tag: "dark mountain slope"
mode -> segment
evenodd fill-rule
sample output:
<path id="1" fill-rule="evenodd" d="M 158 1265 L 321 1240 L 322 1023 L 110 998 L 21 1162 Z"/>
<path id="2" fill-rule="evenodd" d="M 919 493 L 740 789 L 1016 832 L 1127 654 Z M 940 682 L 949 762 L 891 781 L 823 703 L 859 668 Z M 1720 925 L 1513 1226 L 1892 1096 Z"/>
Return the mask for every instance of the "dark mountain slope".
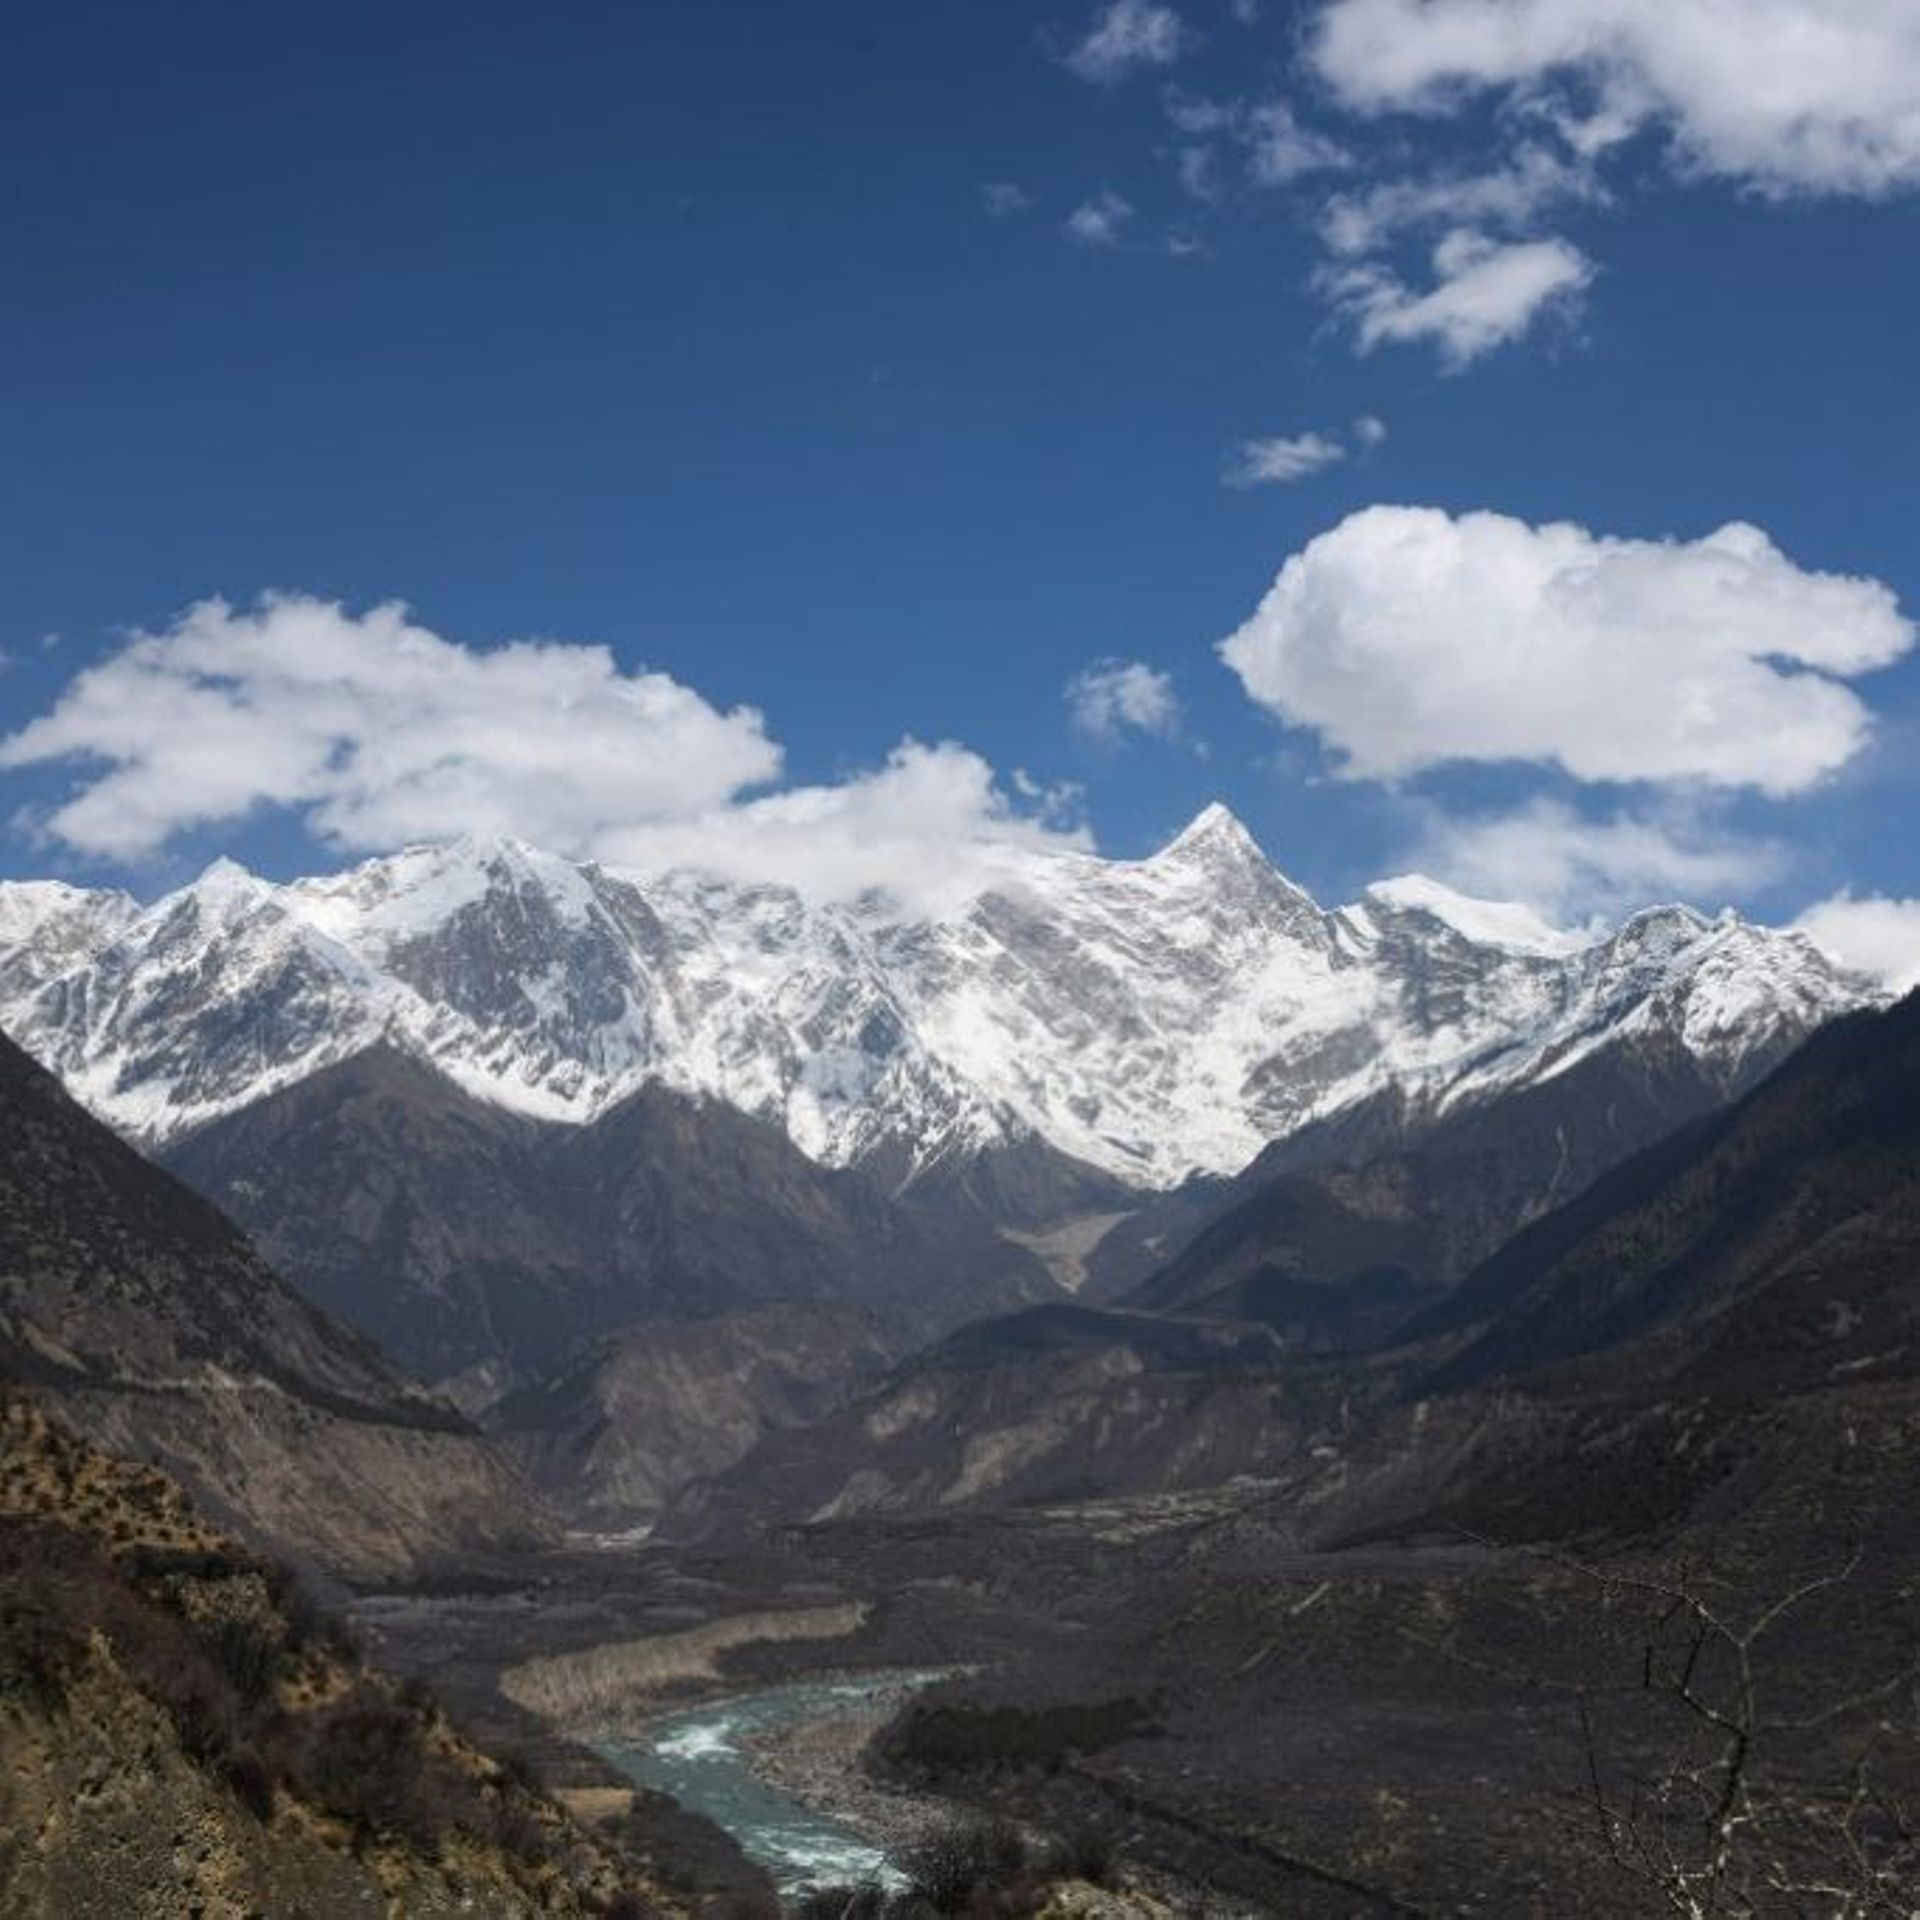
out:
<path id="1" fill-rule="evenodd" d="M 159 1455 L 218 1509 L 300 1554 L 359 1571 L 393 1571 L 463 1546 L 527 1540 L 539 1531 L 532 1504 L 515 1474 L 455 1411 L 396 1374 L 363 1338 L 334 1323 L 285 1285 L 222 1214 L 119 1141 L 12 1044 L 0 1039 L 0 1373 L 24 1383 L 83 1432 L 118 1451 Z"/>
<path id="2" fill-rule="evenodd" d="M 697 1317 L 794 1300 L 870 1310 L 914 1337 L 1052 1290 L 1042 1265 L 974 1220 L 954 1226 L 895 1204 L 866 1176 L 817 1167 L 778 1130 L 721 1104 L 648 1087 L 588 1127 L 543 1124 L 477 1101 L 421 1062 L 378 1047 L 214 1123 L 169 1150 L 168 1165 L 238 1218 L 305 1292 L 432 1379 L 478 1371 L 498 1387 L 525 1382 L 566 1364 L 590 1341 L 642 1320 Z"/>
<path id="3" fill-rule="evenodd" d="M 1349 1386 L 1341 1376 L 1290 1362 L 1271 1329 L 1056 1303 L 977 1323 L 910 1361 L 832 1416 L 794 1432 L 771 1435 L 714 1485 L 690 1489 L 664 1523 L 669 1535 L 718 1535 L 762 1523 L 908 1514 L 1182 1491 L 1297 1467 L 1341 1437 L 1348 1420 Z"/>
<path id="4" fill-rule="evenodd" d="M 1823 1031 L 1736 1106 L 1685 1129 L 1609 1174 L 1571 1204 L 1518 1236 L 1408 1330 L 1413 1337 L 1466 1339 L 1431 1379 L 1448 1389 L 1622 1349 L 1611 1362 L 1589 1361 L 1585 1374 L 1642 1383 L 1659 1376 L 1724 1391 L 1767 1393 L 1920 1372 L 1920 994 L 1883 1013 L 1854 1014 Z"/>
<path id="5" fill-rule="evenodd" d="M 1551 1078 L 1520 1086 L 1462 1109 L 1423 1114 L 1394 1093 L 1272 1146 L 1210 1203 L 1204 1217 L 1177 1254 L 1123 1294 L 1130 1304 L 1165 1310 L 1298 1315 L 1315 1301 L 1281 1280 L 1327 1289 L 1366 1275 L 1371 1281 L 1348 1324 L 1336 1300 L 1322 1301 L 1294 1323 L 1322 1344 L 1365 1344 L 1385 1330 L 1383 1280 L 1395 1280 L 1402 1313 L 1424 1294 L 1448 1287 L 1528 1223 L 1558 1207 L 1623 1159 L 1723 1103 L 1777 1063 L 1787 1042 L 1754 1051 L 1732 1084 L 1724 1083 L 1674 1034 L 1660 1029 L 1619 1040 Z M 1104 1267 L 1095 1255 L 1096 1284 L 1111 1289 L 1128 1264 L 1118 1244 Z"/>
<path id="6" fill-rule="evenodd" d="M 508 1397 L 485 1416 L 490 1432 L 521 1461 L 554 1506 L 583 1528 L 614 1533 L 651 1518 L 688 1482 L 722 1473 L 766 1437 L 779 1438 L 835 1410 L 855 1388 L 880 1374 L 900 1353 L 873 1318 L 854 1309 L 789 1303 L 690 1320 L 647 1321 L 592 1343 L 573 1364 Z"/>
<path id="7" fill-rule="evenodd" d="M 905 1367 L 833 1420 L 750 1459 L 687 1512 L 703 1526 L 759 1518 L 895 1513 L 1203 1487 L 1251 1473 L 1271 1481 L 1304 1536 L 1326 1539 L 1464 1523 L 1513 1539 L 1676 1522 L 1777 1432 L 1776 1403 L 1794 1391 L 1855 1391 L 1920 1370 L 1920 997 L 1885 1013 L 1854 1015 L 1823 1032 L 1732 1109 L 1693 1121 L 1520 1234 L 1385 1351 L 1337 1354 L 1362 1309 L 1390 1315 L 1396 1303 L 1391 1268 L 1341 1282 L 1259 1268 L 1201 1305 L 1238 1318 L 1057 1309 L 979 1323 Z M 1201 1330 L 1217 1334 L 1225 1366 L 1194 1349 Z M 1309 1324 L 1322 1294 L 1328 1318 Z"/>

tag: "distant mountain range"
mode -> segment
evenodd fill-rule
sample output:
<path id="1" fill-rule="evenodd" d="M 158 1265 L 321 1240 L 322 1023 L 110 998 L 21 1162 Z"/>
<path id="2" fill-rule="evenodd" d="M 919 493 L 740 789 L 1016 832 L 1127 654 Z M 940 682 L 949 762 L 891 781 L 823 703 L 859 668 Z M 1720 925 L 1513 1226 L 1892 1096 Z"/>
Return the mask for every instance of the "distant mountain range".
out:
<path id="1" fill-rule="evenodd" d="M 1255 1476 L 1274 1488 L 1274 1510 L 1305 1541 L 1466 1524 L 1474 1532 L 1536 1541 L 1674 1525 L 1718 1481 L 1737 1472 L 1789 1475 L 1800 1433 L 1874 1435 L 1850 1467 L 1865 1484 L 1907 1486 L 1920 1366 L 1920 993 L 1887 1010 L 1859 1012 L 1821 1031 L 1745 1097 L 1651 1145 L 1505 1243 L 1432 1308 L 1341 1352 L 1316 1352 L 1301 1338 L 1299 1293 L 1263 1316 L 1244 1294 L 1170 1314 L 1057 1303 L 974 1324 L 910 1359 L 832 1418 L 764 1443 L 716 1484 L 689 1494 L 669 1524 L 691 1531 L 1165 1493 Z M 1372 1292 L 1364 1278 L 1321 1287 L 1330 1303 Z"/>
<path id="2" fill-rule="evenodd" d="M 275 886 L 224 862 L 154 904 L 50 882 L 0 885 L 0 1023 L 97 1115 L 217 1202 L 303 1292 L 476 1411 L 509 1394 L 517 1447 L 561 1491 L 558 1448 L 595 1462 L 578 1495 L 597 1520 L 652 1506 L 888 1363 L 969 1321 L 1078 1292 L 1142 1309 L 1238 1317 L 1269 1327 L 1290 1350 L 1336 1351 L 1386 1334 L 1523 1227 L 1639 1148 L 1734 1097 L 1826 1021 L 1881 997 L 1799 935 L 1669 906 L 1578 936 L 1410 876 L 1328 911 L 1276 871 L 1232 815 L 1212 807 L 1150 860 L 1026 855 L 950 918 L 915 921 L 879 897 L 836 906 L 688 872 L 641 878 L 494 840 L 414 849 L 336 875 Z M 674 1441 L 633 1430 L 647 1354 L 672 1354 Z M 743 1394 L 734 1376 L 779 1324 L 804 1330 L 807 1378 L 764 1368 Z M 686 1337 L 632 1330 L 737 1319 Z"/>
<path id="3" fill-rule="evenodd" d="M 1418 877 L 1383 883 L 1352 905 L 1326 911 L 1275 870 L 1232 814 L 1213 806 L 1149 860 L 1033 853 L 951 919 L 914 921 L 880 900 L 821 907 L 779 887 L 733 885 L 687 871 L 646 879 L 492 840 L 416 849 L 326 877 L 273 886 L 224 861 L 153 905 L 46 883 L 0 886 L 0 1023 L 97 1113 L 143 1145 L 166 1144 L 377 1045 L 420 1060 L 485 1102 L 528 1117 L 585 1124 L 653 1085 L 716 1101 L 775 1126 L 816 1163 L 872 1170 L 897 1190 L 951 1164 L 1036 1144 L 1103 1179 L 1140 1191 L 1239 1172 L 1270 1142 L 1394 1092 L 1411 1108 L 1438 1113 L 1559 1074 L 1598 1049 L 1652 1030 L 1672 1034 L 1725 1090 L 1822 1021 L 1872 996 L 1801 937 L 1674 907 L 1642 912 L 1608 935 L 1561 934 L 1521 908 L 1471 901 Z"/>

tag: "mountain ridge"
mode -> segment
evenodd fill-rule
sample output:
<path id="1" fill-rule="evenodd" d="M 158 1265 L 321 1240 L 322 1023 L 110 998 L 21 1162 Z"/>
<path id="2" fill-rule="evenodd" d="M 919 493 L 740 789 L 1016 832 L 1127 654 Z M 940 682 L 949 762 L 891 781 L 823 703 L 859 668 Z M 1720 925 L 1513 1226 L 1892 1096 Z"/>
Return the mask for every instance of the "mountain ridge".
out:
<path id="1" fill-rule="evenodd" d="M 1608 933 L 1562 934 L 1511 904 L 1475 902 L 1414 875 L 1378 884 L 1356 902 L 1326 910 L 1271 865 L 1240 821 L 1216 804 L 1146 860 L 1030 853 L 953 916 L 915 921 L 873 898 L 838 905 L 684 870 L 643 878 L 495 837 L 407 849 L 322 878 L 273 884 L 225 861 L 150 906 L 33 883 L 0 883 L 0 1021 L 99 1115 L 149 1147 L 172 1142 L 379 1043 L 414 1054 L 474 1096 L 516 1113 L 585 1124 L 650 1083 L 712 1098 L 778 1126 L 822 1165 L 883 1167 L 896 1186 L 1005 1148 L 1039 1143 L 1095 1177 L 1147 1193 L 1238 1171 L 1269 1143 L 1396 1088 L 1433 1113 L 1546 1077 L 1640 1026 L 1670 1027 L 1730 1093 L 1751 1055 L 1878 996 L 1799 935 L 1677 907 L 1648 908 Z"/>

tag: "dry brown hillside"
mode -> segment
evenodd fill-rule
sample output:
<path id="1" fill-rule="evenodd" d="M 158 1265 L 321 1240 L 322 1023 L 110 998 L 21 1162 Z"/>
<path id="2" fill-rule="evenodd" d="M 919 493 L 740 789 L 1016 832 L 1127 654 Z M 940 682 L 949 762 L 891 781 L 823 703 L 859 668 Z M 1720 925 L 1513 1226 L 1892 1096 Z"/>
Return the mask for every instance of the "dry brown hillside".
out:
<path id="1" fill-rule="evenodd" d="M 422 1690 L 400 1686 L 364 1664 L 339 1626 L 315 1610 L 289 1574 L 207 1523 L 165 1472 L 109 1455 L 65 1432 L 24 1396 L 0 1396 L 0 1916 L 241 1917 L 245 1916 L 666 1915 L 686 1909 L 609 1841 L 585 1831 L 514 1768 L 497 1764 L 468 1743 Z"/>

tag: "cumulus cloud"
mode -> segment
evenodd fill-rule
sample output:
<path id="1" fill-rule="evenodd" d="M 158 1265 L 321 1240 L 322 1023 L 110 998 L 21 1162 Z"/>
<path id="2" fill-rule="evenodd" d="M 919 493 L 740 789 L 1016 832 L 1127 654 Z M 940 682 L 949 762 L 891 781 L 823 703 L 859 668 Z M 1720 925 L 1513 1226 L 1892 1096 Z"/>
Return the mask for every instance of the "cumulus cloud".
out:
<path id="1" fill-rule="evenodd" d="M 1608 916 L 1652 900 L 1722 901 L 1743 896 L 1778 876 L 1785 864 L 1781 849 L 1772 843 L 1715 834 L 1691 819 L 1628 812 L 1590 819 L 1561 800 L 1538 798 L 1520 808 L 1487 816 L 1432 815 L 1412 856 L 1417 864 L 1468 895 L 1525 902 L 1560 923 L 1595 915 Z"/>
<path id="2" fill-rule="evenodd" d="M 396 604 L 356 614 L 334 603 L 281 594 L 244 611 L 210 600 L 79 674 L 52 709 L 0 743 L 0 769 L 77 764 L 78 785 L 36 822 L 42 832 L 81 854 L 125 864 L 157 853 L 179 836 L 275 807 L 298 817 L 319 843 L 344 852 L 370 852 L 467 833 L 510 833 L 578 858 L 663 858 L 848 891 L 919 886 L 916 870 L 940 869 L 943 886 L 962 885 L 1029 846 L 1082 843 L 1047 800 L 1022 808 L 1001 791 L 986 763 L 960 746 L 904 743 L 882 767 L 839 784 L 751 796 L 780 775 L 782 754 L 753 708 L 719 709 L 663 672 L 625 672 L 604 646 L 522 641 L 488 651 L 467 648 L 423 628 Z"/>
<path id="3" fill-rule="evenodd" d="M 1920 899 L 1868 896 L 1859 898 L 1845 891 L 1806 910 L 1794 924 L 1840 963 L 1876 976 L 1897 992 L 1905 993 L 1920 986 Z"/>
<path id="4" fill-rule="evenodd" d="M 1682 170 L 1730 179 L 1772 193 L 1881 194 L 1920 185 L 1920 10 L 1906 0 L 1483 0 L 1329 0 L 1314 30 L 1310 57 L 1344 104 L 1360 112 L 1449 112 L 1476 95 L 1500 94 L 1555 121 L 1588 152 L 1649 124 L 1665 129 Z"/>
<path id="5" fill-rule="evenodd" d="M 1124 229 L 1134 212 L 1132 204 L 1113 191 L 1104 191 L 1074 209 L 1064 224 L 1067 236 L 1077 244 L 1089 247 L 1110 247 L 1120 244 Z"/>
<path id="6" fill-rule="evenodd" d="M 1018 884 L 1036 855 L 1091 849 L 1091 837 L 1075 820 L 1076 790 L 1043 788 L 1019 774 L 1014 777 L 1025 806 L 1008 795 L 983 757 L 953 742 L 929 745 L 908 739 L 878 769 L 829 785 L 798 787 L 683 819 L 645 822 L 610 829 L 598 836 L 593 852 L 606 863 L 647 873 L 694 867 L 738 881 L 789 886 L 816 900 L 849 900 L 880 893 L 917 915 L 950 914 L 990 886 Z"/>
<path id="7" fill-rule="evenodd" d="M 1066 53 L 1065 64 L 1082 79 L 1105 86 L 1118 82 L 1139 71 L 1171 66 L 1186 49 L 1189 37 L 1177 11 L 1155 0 L 1114 0 L 1097 14 L 1083 37 Z"/>
<path id="8" fill-rule="evenodd" d="M 1352 515 L 1289 559 L 1254 615 L 1219 648 L 1254 700 L 1291 724 L 1316 730 L 1338 757 L 1344 777 L 1393 779 L 1452 762 L 1553 763 L 1583 781 L 1689 781 L 1780 795 L 1803 791 L 1846 762 L 1868 735 L 1869 711 L 1843 679 L 1892 663 L 1912 646 L 1915 628 L 1881 582 L 1796 568 L 1758 528 L 1733 523 L 1696 542 L 1607 539 L 1568 522 L 1535 526 L 1501 515 L 1381 505 Z"/>
<path id="9" fill-rule="evenodd" d="M 0 744 L 0 768 L 77 760 L 95 765 L 76 793 L 44 820 L 46 831 L 81 852 L 124 859 L 148 854 L 185 829 L 236 819 L 260 803 L 299 809 L 322 840 L 344 849 L 369 849 L 476 828 L 512 830 L 573 850 L 613 819 L 710 805 L 778 774 L 781 757 L 753 709 L 719 710 L 663 673 L 623 673 L 606 648 L 522 641 L 487 653 L 462 648 L 413 623 L 398 604 L 356 615 L 331 602 L 277 595 L 244 612 L 212 599 L 78 675 L 54 709 Z"/>
<path id="10" fill-rule="evenodd" d="M 1350 319 L 1362 352 L 1388 342 L 1434 341 L 1446 365 L 1457 371 L 1497 347 L 1521 338 L 1543 314 L 1572 306 L 1591 282 L 1594 268 L 1584 255 L 1564 239 L 1501 243 L 1468 229 L 1448 233 L 1432 252 L 1433 286 L 1423 291 L 1408 286 L 1393 270 L 1378 262 L 1327 270 L 1318 282 Z"/>
<path id="11" fill-rule="evenodd" d="M 1314 430 L 1291 436 L 1255 437 L 1242 442 L 1228 462 L 1223 474 L 1224 484 L 1239 489 L 1297 482 L 1346 458 L 1346 448 L 1338 441 Z"/>
<path id="12" fill-rule="evenodd" d="M 986 182 L 981 188 L 982 203 L 987 213 L 994 218 L 1006 218 L 1028 210 L 1032 205 L 1031 197 L 1018 183 L 1005 180 Z"/>
<path id="13" fill-rule="evenodd" d="M 1356 442 L 1364 449 L 1370 450 L 1379 447 L 1387 439 L 1389 430 L 1386 422 L 1378 415 L 1362 414 L 1353 421 L 1353 434 Z"/>
<path id="14" fill-rule="evenodd" d="M 1182 711 L 1169 674 L 1141 662 L 1106 658 L 1088 665 L 1069 681 L 1065 694 L 1074 728 L 1096 740 L 1114 743 L 1130 732 L 1168 738 L 1178 735 Z"/>

